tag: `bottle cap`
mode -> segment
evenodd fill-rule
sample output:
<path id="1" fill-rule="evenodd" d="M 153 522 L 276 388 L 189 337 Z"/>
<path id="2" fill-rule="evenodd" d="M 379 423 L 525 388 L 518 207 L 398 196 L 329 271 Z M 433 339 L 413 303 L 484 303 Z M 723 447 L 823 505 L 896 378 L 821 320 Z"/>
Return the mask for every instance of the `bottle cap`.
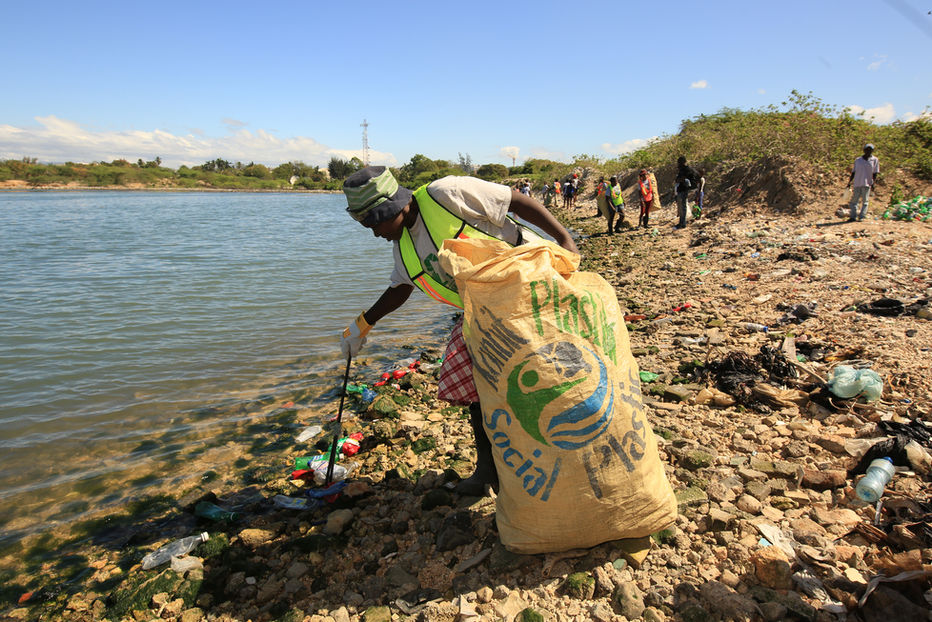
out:
<path id="1" fill-rule="evenodd" d="M 201 532 L 200 537 L 202 542 L 206 542 L 208 541 L 210 537 L 208 532 Z"/>

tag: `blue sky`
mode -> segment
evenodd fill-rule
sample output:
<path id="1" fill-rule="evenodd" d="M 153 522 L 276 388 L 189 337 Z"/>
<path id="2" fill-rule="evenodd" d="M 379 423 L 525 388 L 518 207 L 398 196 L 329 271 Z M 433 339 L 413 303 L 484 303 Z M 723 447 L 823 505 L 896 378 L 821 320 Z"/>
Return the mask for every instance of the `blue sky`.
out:
<path id="1" fill-rule="evenodd" d="M 361 155 L 362 121 L 367 119 L 371 163 L 401 165 L 416 153 L 454 161 L 461 152 L 477 164 L 543 157 L 566 161 L 581 153 L 610 158 L 656 137 L 676 132 L 681 120 L 729 107 L 748 109 L 782 102 L 793 89 L 814 94 L 828 104 L 866 112 L 880 123 L 914 119 L 932 105 L 932 0 L 733 2 L 487 2 L 249 2 L 46 2 L 5 4 L 0 22 L 0 53 L 6 61 L 0 103 L 0 158 L 36 157 L 43 162 L 162 158 L 164 165 L 199 164 L 216 157 L 274 165 L 291 160 L 323 165 L 333 156 Z"/>

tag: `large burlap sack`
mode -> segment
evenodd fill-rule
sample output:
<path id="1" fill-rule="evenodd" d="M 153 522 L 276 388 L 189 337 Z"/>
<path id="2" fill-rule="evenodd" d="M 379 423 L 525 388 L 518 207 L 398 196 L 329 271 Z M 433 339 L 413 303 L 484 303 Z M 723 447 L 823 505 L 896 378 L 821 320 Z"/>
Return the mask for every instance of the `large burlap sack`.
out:
<path id="1" fill-rule="evenodd" d="M 650 212 L 661 209 L 660 193 L 654 173 L 650 172 L 648 174 L 653 192 L 651 205 L 648 210 Z"/>
<path id="2" fill-rule="evenodd" d="M 511 248 L 495 240 L 446 240 L 439 255 L 442 268 L 454 277 L 465 308 L 464 336 L 474 364 L 473 375 L 480 395 L 485 429 L 491 441 L 500 483 L 496 514 L 500 539 L 509 550 L 522 553 L 552 552 L 591 546 L 610 540 L 645 536 L 668 526 L 676 518 L 676 501 L 664 471 L 642 401 L 637 366 L 631 353 L 627 332 L 612 286 L 596 273 L 577 272 L 578 256 L 548 241 Z"/>

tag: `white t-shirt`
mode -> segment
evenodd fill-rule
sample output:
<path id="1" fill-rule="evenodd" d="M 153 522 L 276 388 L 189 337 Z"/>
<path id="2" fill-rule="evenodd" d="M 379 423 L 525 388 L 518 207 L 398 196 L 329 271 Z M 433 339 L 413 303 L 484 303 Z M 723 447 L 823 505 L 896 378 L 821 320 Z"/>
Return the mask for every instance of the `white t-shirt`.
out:
<path id="1" fill-rule="evenodd" d="M 872 155 L 867 161 L 863 157 L 859 157 L 855 160 L 853 170 L 854 170 L 853 187 L 860 187 L 873 185 L 873 175 L 879 173 L 879 161 L 877 157 Z"/>
<path id="2" fill-rule="evenodd" d="M 433 182 L 428 187 L 429 193 L 436 201 L 472 226 L 514 245 L 521 241 L 528 242 L 542 239 L 526 227 L 519 228 L 507 215 L 511 202 L 511 189 L 506 186 L 471 177 L 459 176 L 448 176 Z M 455 281 L 440 268 L 436 248 L 419 214 L 410 232 L 416 251 L 426 272 L 439 282 L 455 288 Z M 403 284 L 414 285 L 408 276 L 401 257 L 399 241 L 393 244 L 394 269 L 391 275 L 391 287 Z"/>

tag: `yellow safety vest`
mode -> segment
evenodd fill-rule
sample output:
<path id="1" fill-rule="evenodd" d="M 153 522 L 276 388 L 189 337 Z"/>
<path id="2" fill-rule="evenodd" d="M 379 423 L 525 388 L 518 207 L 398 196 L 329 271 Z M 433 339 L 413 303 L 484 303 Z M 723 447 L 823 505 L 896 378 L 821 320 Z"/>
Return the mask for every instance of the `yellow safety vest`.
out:
<path id="1" fill-rule="evenodd" d="M 486 233 L 469 224 L 451 212 L 429 194 L 427 183 L 414 192 L 421 217 L 435 248 L 439 251 L 445 239 L 466 239 L 471 238 L 504 240 Z M 412 282 L 427 295 L 434 299 L 462 309 L 464 304 L 456 289 L 440 283 L 426 272 L 416 251 L 413 239 L 408 229 L 404 228 L 399 244 L 400 254 L 407 273 Z M 522 227 L 515 222 L 520 231 Z"/>
<path id="2" fill-rule="evenodd" d="M 616 208 L 624 205 L 624 200 L 620 185 L 618 185 L 618 191 L 616 195 L 615 191 L 615 187 L 611 187 L 611 202 Z"/>

